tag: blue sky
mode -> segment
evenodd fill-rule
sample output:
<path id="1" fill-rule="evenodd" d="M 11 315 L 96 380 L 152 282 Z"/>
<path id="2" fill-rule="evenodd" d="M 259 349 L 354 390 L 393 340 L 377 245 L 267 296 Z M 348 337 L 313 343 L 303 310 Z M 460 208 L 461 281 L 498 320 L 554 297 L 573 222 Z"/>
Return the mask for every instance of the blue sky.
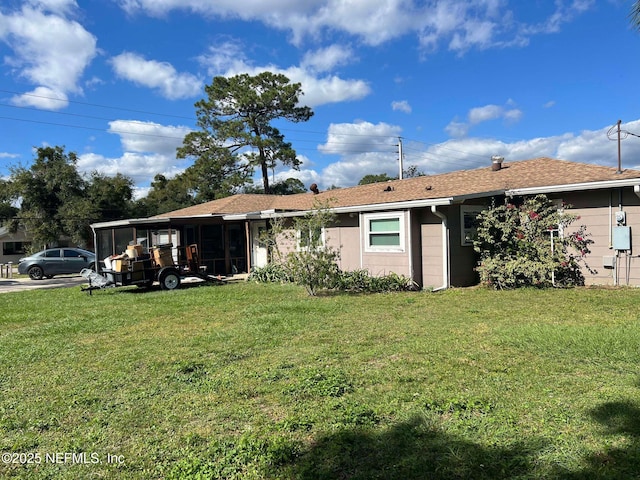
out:
<path id="1" fill-rule="evenodd" d="M 508 162 L 544 156 L 616 167 L 618 146 L 606 134 L 620 118 L 623 131 L 640 135 L 640 61 L 640 34 L 630 27 L 628 16 L 632 0 L 304 0 L 3 0 L 0 6 L 0 176 L 7 176 L 10 166 L 30 166 L 34 147 L 60 145 L 78 154 L 81 172 L 123 173 L 133 178 L 141 196 L 156 173 L 172 176 L 186 168 L 191 161 L 176 159 L 175 152 L 185 134 L 196 126 L 194 103 L 204 96 L 203 87 L 217 75 L 254 74 L 269 69 L 302 84 L 302 101 L 316 112 L 310 122 L 277 124 L 304 163 L 298 173 L 281 167 L 272 173 L 276 180 L 292 176 L 321 187 L 355 185 L 366 173 L 398 174 L 398 137 L 402 137 L 404 167 L 411 165 L 428 174 L 489 165 L 491 155 L 503 155 Z M 623 168 L 640 168 L 640 138 L 623 134 L 622 149 Z"/>

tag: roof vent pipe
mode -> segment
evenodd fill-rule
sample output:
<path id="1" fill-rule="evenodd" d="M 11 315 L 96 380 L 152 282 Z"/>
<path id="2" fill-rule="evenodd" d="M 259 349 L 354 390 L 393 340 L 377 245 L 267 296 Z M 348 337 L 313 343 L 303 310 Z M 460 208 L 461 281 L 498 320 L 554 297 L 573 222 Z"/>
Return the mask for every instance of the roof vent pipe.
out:
<path id="1" fill-rule="evenodd" d="M 318 187 L 316 183 L 312 183 L 309 189 L 316 195 L 320 193 Z"/>
<path id="2" fill-rule="evenodd" d="M 501 170 L 502 166 L 502 162 L 504 161 L 504 157 L 497 155 L 495 155 L 491 157 L 492 163 L 492 171 L 496 171 Z"/>

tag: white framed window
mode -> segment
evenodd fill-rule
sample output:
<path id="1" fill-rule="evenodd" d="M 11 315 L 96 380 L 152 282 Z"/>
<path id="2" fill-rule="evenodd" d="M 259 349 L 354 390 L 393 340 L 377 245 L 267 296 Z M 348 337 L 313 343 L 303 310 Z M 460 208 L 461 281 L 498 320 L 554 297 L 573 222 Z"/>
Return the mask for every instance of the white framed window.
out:
<path id="1" fill-rule="evenodd" d="M 314 229 L 302 230 L 297 230 L 297 247 L 299 251 L 303 251 L 311 249 L 323 249 L 325 245 L 326 240 L 325 229 L 319 227 Z"/>
<path id="2" fill-rule="evenodd" d="M 461 232 L 461 246 L 472 246 L 477 232 L 477 216 L 485 209 L 481 206 L 462 205 L 460 208 Z"/>
<path id="3" fill-rule="evenodd" d="M 405 215 L 401 212 L 393 212 L 395 213 L 373 214 L 364 214 L 363 219 L 365 230 L 365 251 L 370 252 L 405 252 Z"/>

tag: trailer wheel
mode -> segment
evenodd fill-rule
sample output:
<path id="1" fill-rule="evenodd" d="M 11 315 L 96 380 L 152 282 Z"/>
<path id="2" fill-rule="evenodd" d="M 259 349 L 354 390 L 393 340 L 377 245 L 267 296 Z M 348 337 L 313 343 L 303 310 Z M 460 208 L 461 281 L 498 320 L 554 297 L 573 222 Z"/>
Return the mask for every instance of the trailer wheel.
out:
<path id="1" fill-rule="evenodd" d="M 170 268 L 165 269 L 161 269 L 158 275 L 158 280 L 162 289 L 165 290 L 173 290 L 179 287 L 181 282 L 179 274 L 176 269 Z"/>

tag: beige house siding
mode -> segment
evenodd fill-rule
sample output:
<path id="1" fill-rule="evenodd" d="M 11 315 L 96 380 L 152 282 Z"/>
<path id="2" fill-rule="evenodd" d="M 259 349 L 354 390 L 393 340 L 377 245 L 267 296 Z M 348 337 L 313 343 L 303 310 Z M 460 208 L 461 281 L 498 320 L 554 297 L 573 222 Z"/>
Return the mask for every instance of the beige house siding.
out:
<path id="1" fill-rule="evenodd" d="M 394 273 L 411 278 L 412 273 L 411 264 L 411 251 L 412 247 L 411 242 L 410 228 L 411 222 L 409 212 L 405 211 L 388 211 L 379 213 L 382 215 L 400 215 L 403 219 L 403 251 L 380 251 L 376 252 L 368 251 L 366 247 L 367 243 L 365 222 L 369 217 L 369 215 L 379 215 L 375 213 L 362 214 L 360 218 L 362 227 L 360 230 L 360 243 L 362 250 L 362 268 L 368 270 L 371 275 L 378 276 Z"/>
<path id="2" fill-rule="evenodd" d="M 336 225 L 326 229 L 325 236 L 328 245 L 340 252 L 340 257 L 338 263 L 341 270 L 346 271 L 351 271 L 361 269 L 361 254 L 360 231 L 358 215 L 340 215 Z"/>
<path id="3" fill-rule="evenodd" d="M 640 260 L 637 256 L 640 251 L 640 200 L 633 192 L 632 188 L 626 188 L 621 193 L 619 189 L 566 194 L 558 198 L 571 205 L 570 213 L 580 216 L 569 228 L 570 233 L 582 225 L 586 225 L 589 238 L 595 242 L 590 247 L 591 253 L 586 257 L 586 261 L 593 272 L 583 269 L 586 284 L 591 285 L 640 285 Z M 613 248 L 612 241 L 612 229 L 616 226 L 615 213 L 621 209 L 626 212 L 626 225 L 631 228 L 631 257 L 627 257 L 624 252 L 620 252 L 615 262 L 619 270 L 603 266 L 607 257 L 616 257 L 616 252 Z"/>
<path id="4" fill-rule="evenodd" d="M 438 288 L 443 286 L 445 280 L 443 276 L 443 227 L 440 219 L 426 210 L 422 213 L 420 227 L 420 240 L 421 244 L 420 248 L 421 254 L 422 288 Z"/>

